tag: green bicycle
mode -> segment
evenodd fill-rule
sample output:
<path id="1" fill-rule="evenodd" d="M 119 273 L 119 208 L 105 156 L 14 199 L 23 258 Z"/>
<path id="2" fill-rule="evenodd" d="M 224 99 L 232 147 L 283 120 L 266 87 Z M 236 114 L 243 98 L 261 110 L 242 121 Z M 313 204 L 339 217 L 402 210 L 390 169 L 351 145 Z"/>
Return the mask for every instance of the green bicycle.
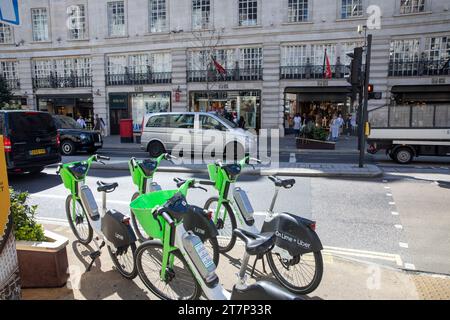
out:
<path id="1" fill-rule="evenodd" d="M 139 196 L 155 192 L 161 191 L 161 187 L 157 183 L 153 181 L 154 176 L 162 160 L 170 161 L 177 158 L 166 153 L 155 159 L 137 160 L 135 158 L 131 158 L 129 162 L 129 167 L 133 182 L 137 186 L 138 190 L 131 198 L 131 202 L 138 198 Z M 217 231 L 210 222 L 210 217 L 201 215 L 197 217 L 198 219 L 191 221 L 196 223 L 196 225 L 192 225 L 192 229 L 195 234 L 200 237 L 208 251 L 211 255 L 215 264 L 218 265 L 220 257 L 218 241 L 217 240 Z M 138 217 L 132 209 L 130 214 L 133 227 L 140 242 L 153 239 L 152 232 L 148 227 L 147 216 Z M 200 189 L 207 191 L 206 189 L 200 187 Z"/>
<path id="2" fill-rule="evenodd" d="M 99 212 L 98 206 L 90 188 L 85 183 L 86 177 L 93 162 L 99 162 L 103 163 L 102 160 L 109 160 L 108 157 L 94 155 L 85 161 L 75 162 L 59 165 L 57 172 L 61 177 L 64 185 L 70 192 L 66 200 L 66 213 L 69 224 L 72 231 L 80 243 L 87 245 L 93 240 L 97 250 L 90 254 L 91 261 L 86 270 L 89 271 L 95 261 L 101 254 L 101 249 L 106 245 L 113 262 L 118 271 L 127 279 L 132 279 L 136 277 L 137 273 L 135 264 L 136 238 L 133 230 L 130 225 L 130 218 L 115 210 L 107 210 L 107 204 L 106 197 L 107 193 L 112 193 L 118 187 L 118 183 L 106 183 L 99 181 L 97 191 L 102 193 L 102 210 Z M 94 230 L 99 237 L 94 237 Z M 100 246 L 98 243 L 101 237 Z"/>
<path id="3" fill-rule="evenodd" d="M 165 213 L 161 214 L 160 208 L 177 195 L 185 199 L 189 189 L 196 188 L 205 189 L 197 185 L 193 179 L 185 181 L 180 179 L 176 179 L 178 189 L 157 191 L 141 195 L 130 204 L 130 208 L 146 232 L 153 240 L 147 240 L 140 245 L 136 252 L 136 263 L 138 275 L 149 290 L 162 299 L 176 300 L 181 299 L 194 300 L 198 298 L 202 291 L 179 248 L 179 243 L 175 244 L 175 232 L 182 229 L 192 231 L 193 236 L 199 240 L 198 246 L 204 249 L 202 235 L 198 229 L 202 228 L 216 238 L 217 232 L 208 211 L 198 208 L 185 213 L 183 221 L 179 220 L 175 222 Z M 211 267 L 215 264 L 206 250 L 203 257 L 211 259 L 206 265 Z M 193 233 L 196 229 L 197 234 Z"/>
<path id="4" fill-rule="evenodd" d="M 275 184 L 275 192 L 269 209 L 262 214 L 265 218 L 261 230 L 255 226 L 254 211 L 245 191 L 234 185 L 245 167 L 251 165 L 251 161 L 262 163 L 257 159 L 246 157 L 237 163 L 227 164 L 217 161 L 208 165 L 210 181 L 199 181 L 200 184 L 213 186 L 218 192 L 220 196 L 209 198 L 203 207 L 207 210 L 212 210 L 214 214 L 213 219 L 219 234 L 219 249 L 223 254 L 229 251 L 234 247 L 236 240 L 236 235 L 233 231 L 237 228 L 256 234 L 271 232 L 275 234 L 277 239 L 274 248 L 263 255 L 258 256 L 253 266 L 253 272 L 258 259 L 262 259 L 264 267 L 264 256 L 266 257 L 271 271 L 282 285 L 296 294 L 307 294 L 315 290 L 321 281 L 323 272 L 323 262 L 321 252 L 323 248 L 320 240 L 315 231 L 316 222 L 288 213 L 275 213 L 274 209 L 280 188 L 289 189 L 295 185 L 295 179 L 282 180 L 275 176 L 267 177 Z"/>

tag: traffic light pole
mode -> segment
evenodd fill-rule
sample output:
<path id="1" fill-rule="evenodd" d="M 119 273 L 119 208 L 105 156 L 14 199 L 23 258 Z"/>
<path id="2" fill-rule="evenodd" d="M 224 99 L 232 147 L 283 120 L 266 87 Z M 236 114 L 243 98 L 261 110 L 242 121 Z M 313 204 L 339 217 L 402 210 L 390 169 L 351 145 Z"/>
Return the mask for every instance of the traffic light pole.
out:
<path id="1" fill-rule="evenodd" d="M 363 87 L 363 100 L 362 111 L 360 115 L 360 120 L 361 129 L 359 130 L 360 136 L 360 144 L 359 167 L 362 168 L 364 167 L 364 163 L 366 139 L 366 134 L 365 130 L 366 124 L 368 120 L 368 99 L 369 97 L 368 86 L 370 79 L 371 50 L 372 42 L 372 36 L 370 33 L 367 37 L 366 57 L 365 70 L 365 77 Z"/>

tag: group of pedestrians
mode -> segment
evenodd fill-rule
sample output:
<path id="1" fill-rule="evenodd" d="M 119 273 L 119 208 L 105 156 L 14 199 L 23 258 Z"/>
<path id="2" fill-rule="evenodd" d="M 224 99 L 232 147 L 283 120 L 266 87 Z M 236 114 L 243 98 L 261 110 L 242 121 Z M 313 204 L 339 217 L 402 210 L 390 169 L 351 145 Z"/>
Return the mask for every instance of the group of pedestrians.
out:
<path id="1" fill-rule="evenodd" d="M 94 120 L 94 125 L 93 130 L 95 131 L 99 131 L 103 137 L 104 136 L 106 135 L 106 124 L 104 120 L 97 114 L 96 113 Z M 79 115 L 77 122 L 80 126 L 81 128 L 86 129 L 87 129 L 87 125 L 86 120 L 81 116 L 83 115 Z"/>

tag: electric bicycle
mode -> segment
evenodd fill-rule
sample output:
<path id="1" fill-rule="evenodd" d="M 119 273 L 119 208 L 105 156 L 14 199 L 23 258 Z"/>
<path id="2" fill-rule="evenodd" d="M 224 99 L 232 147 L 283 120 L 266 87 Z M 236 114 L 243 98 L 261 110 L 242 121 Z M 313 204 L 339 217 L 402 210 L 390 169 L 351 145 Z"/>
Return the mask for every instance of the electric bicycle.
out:
<path id="1" fill-rule="evenodd" d="M 75 162 L 59 165 L 57 172 L 61 177 L 65 187 L 72 193 L 66 198 L 66 214 L 71 230 L 80 243 L 87 245 L 94 240 L 94 244 L 97 250 L 90 254 L 91 261 L 85 271 L 89 272 L 96 259 L 100 257 L 102 248 L 106 245 L 109 253 L 115 266 L 121 275 L 128 279 L 136 278 L 137 272 L 135 263 L 136 237 L 130 225 L 130 218 L 119 212 L 113 209 L 108 211 L 107 206 L 107 194 L 115 191 L 118 186 L 118 183 L 106 183 L 99 181 L 97 183 L 97 191 L 102 193 L 102 208 L 100 212 L 93 194 L 91 190 L 85 183 L 86 177 L 93 162 L 98 162 L 103 163 L 102 160 L 110 160 L 110 158 L 98 155 L 94 155 L 85 161 Z M 94 231 L 96 235 L 94 238 Z"/>
<path id="2" fill-rule="evenodd" d="M 203 208 L 214 211 L 213 219 L 219 233 L 219 250 L 223 253 L 230 251 L 235 245 L 237 235 L 232 231 L 239 228 L 254 234 L 272 232 L 276 234 L 275 248 L 265 254 L 271 271 L 280 283 L 289 290 L 297 294 L 308 294 L 315 290 L 320 283 L 323 273 L 322 244 L 315 230 L 316 222 L 288 213 L 275 213 L 274 209 L 280 188 L 291 189 L 296 183 L 295 179 L 282 180 L 274 176 L 268 177 L 275 184 L 275 192 L 269 210 L 263 213 L 265 219 L 261 229 L 255 227 L 254 211 L 246 192 L 239 187 L 234 186 L 243 169 L 249 165 L 253 166 L 249 161 L 262 162 L 257 159 L 246 157 L 237 163 L 227 164 L 217 161 L 208 165 L 210 181 L 199 181 L 200 184 L 212 186 L 218 191 L 219 196 L 208 199 Z M 253 267 L 252 276 L 257 261 L 261 259 L 265 270 L 264 255 L 257 255 Z"/>
<path id="3" fill-rule="evenodd" d="M 163 233 L 163 242 L 151 240 L 146 241 L 139 246 L 136 253 L 136 262 L 139 276 L 146 286 L 156 295 L 160 298 L 170 300 L 181 299 L 194 300 L 199 298 L 202 292 L 207 299 L 212 300 L 300 300 L 300 298 L 285 289 L 267 281 L 259 281 L 248 286 L 246 272 L 250 255 L 263 255 L 275 245 L 276 238 L 274 233 L 253 234 L 247 231 L 238 229 L 234 230 L 234 234 L 245 242 L 245 251 L 237 282 L 230 293 L 222 287 L 215 272 L 216 266 L 204 246 L 202 241 L 192 230 L 186 220 L 196 214 L 209 214 L 204 209 L 189 205 L 184 194 L 188 188 L 195 187 L 195 180 L 191 179 L 186 181 L 178 180 L 178 183 L 183 183 L 178 190 L 164 194 L 153 193 L 142 195 L 130 204 L 131 210 L 148 212 L 155 220 L 154 226 Z"/>

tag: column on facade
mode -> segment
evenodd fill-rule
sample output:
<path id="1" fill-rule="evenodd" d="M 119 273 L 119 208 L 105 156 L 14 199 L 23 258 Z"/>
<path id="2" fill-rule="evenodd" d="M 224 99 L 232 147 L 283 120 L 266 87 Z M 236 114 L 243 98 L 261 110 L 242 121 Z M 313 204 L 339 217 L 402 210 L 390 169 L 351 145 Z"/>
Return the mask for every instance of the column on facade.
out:
<path id="1" fill-rule="evenodd" d="M 187 83 L 187 64 L 186 49 L 178 49 L 176 50 L 172 50 L 172 111 L 187 111 L 188 100 Z M 179 101 L 176 101 L 176 92 L 179 91 L 180 97 Z"/>
<path id="2" fill-rule="evenodd" d="M 104 119 L 107 125 L 107 133 L 109 136 L 110 130 L 109 115 L 107 103 L 107 98 L 105 72 L 105 54 L 93 54 L 91 62 L 92 74 L 92 85 L 93 99 L 94 115 L 98 114 L 100 118 Z"/>
<path id="3" fill-rule="evenodd" d="M 266 43 L 263 48 L 263 86 L 261 106 L 261 127 L 265 129 L 279 129 L 281 134 L 283 134 L 283 124 L 282 120 L 283 114 L 283 98 L 280 94 L 280 80 L 279 76 L 280 72 L 280 43 Z"/>
<path id="4" fill-rule="evenodd" d="M 18 92 L 14 92 L 15 95 L 22 96 L 27 98 L 27 108 L 30 109 L 37 110 L 36 100 L 33 91 L 33 75 L 32 63 L 30 58 L 24 58 L 22 59 L 18 59 L 18 68 L 17 72 L 20 82 L 20 89 Z"/>

